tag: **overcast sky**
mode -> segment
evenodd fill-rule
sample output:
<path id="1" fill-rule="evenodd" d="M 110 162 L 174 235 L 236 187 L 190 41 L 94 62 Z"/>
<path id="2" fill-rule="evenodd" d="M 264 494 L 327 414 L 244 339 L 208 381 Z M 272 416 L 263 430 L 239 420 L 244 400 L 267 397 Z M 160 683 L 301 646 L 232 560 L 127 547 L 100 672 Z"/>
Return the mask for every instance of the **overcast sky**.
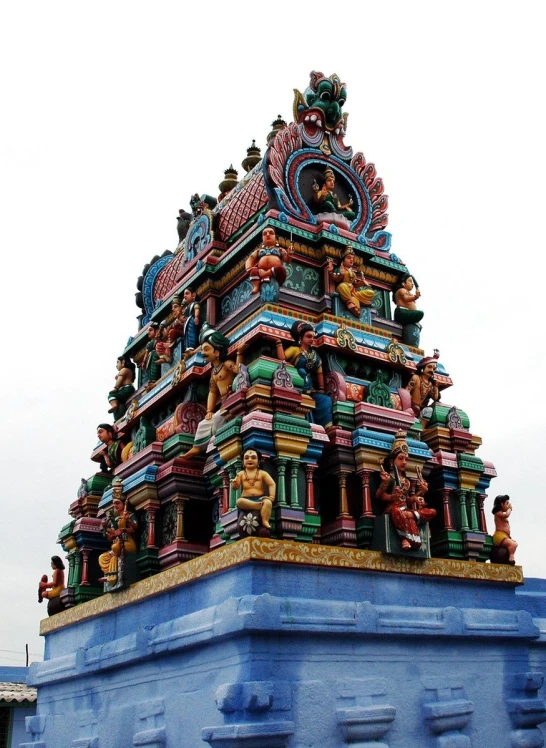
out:
<path id="1" fill-rule="evenodd" d="M 98 423 L 107 420 L 107 394 L 113 382 L 116 358 L 137 329 L 136 282 L 145 262 L 177 244 L 176 217 L 194 192 L 216 195 L 224 170 L 232 163 L 239 168 L 253 137 L 262 148 L 276 114 L 291 120 L 293 88 L 306 89 L 311 69 L 338 74 L 347 85 L 349 121 L 346 142 L 375 163 L 388 195 L 392 249 L 418 278 L 422 293 L 419 305 L 425 312 L 421 344 L 429 355 L 436 346 L 455 384 L 442 398 L 468 412 L 472 431 L 484 439 L 478 455 L 498 467 L 485 508 L 492 528 L 491 499 L 500 492 L 512 495 L 512 534 L 520 543 L 516 557 L 527 576 L 544 576 L 543 517 L 544 362 L 543 229 L 546 165 L 544 99 L 545 58 L 540 3 L 467 2 L 245 3 L 110 2 L 12 2 L 0 12 L 1 116 L 0 158 L 2 293 L 5 327 L 1 381 L 3 518 L 0 637 L 0 664 L 24 664 L 24 645 L 39 660 L 43 647 L 37 628 L 47 609 L 37 604 L 37 583 L 60 548 L 55 541 L 81 480 L 95 471 L 89 459 Z"/>

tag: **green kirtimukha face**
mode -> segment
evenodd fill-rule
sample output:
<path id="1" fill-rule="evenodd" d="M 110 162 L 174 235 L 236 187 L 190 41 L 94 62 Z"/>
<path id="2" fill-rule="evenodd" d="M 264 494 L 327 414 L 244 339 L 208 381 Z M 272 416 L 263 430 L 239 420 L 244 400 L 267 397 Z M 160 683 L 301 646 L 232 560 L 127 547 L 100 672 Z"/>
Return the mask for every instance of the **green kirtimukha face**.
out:
<path id="1" fill-rule="evenodd" d="M 308 106 L 321 109 L 324 113 L 326 127 L 330 129 L 334 128 L 338 123 L 342 117 L 342 108 L 345 103 L 347 95 L 345 87 L 341 86 L 339 80 L 334 75 L 330 78 L 321 80 L 318 84 L 315 91 L 308 91 L 306 97 Z"/>

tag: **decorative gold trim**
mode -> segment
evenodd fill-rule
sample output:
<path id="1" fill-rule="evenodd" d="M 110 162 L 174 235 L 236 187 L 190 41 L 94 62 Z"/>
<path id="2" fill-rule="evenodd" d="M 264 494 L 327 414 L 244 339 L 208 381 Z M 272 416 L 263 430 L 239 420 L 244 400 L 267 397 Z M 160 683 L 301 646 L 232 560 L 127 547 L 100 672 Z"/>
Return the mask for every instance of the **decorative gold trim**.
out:
<path id="1" fill-rule="evenodd" d="M 319 545 L 260 538 L 246 538 L 190 560 L 143 580 L 120 592 L 107 594 L 74 607 L 41 621 L 40 634 L 45 635 L 75 623 L 133 604 L 209 575 L 254 560 L 277 563 L 352 569 L 489 582 L 515 585 L 524 584 L 522 567 L 437 558 L 422 560 L 384 554 L 377 551 L 369 551 L 335 546 Z"/>

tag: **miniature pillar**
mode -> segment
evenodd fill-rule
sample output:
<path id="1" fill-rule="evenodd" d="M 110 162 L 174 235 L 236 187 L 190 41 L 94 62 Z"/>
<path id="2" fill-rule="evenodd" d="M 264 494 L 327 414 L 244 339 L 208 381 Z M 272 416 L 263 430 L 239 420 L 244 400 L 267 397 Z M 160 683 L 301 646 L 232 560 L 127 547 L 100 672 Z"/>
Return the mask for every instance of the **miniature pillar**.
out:
<path id="1" fill-rule="evenodd" d="M 470 526 L 473 531 L 479 531 L 479 526 L 477 506 L 477 493 L 474 491 L 469 491 L 468 494 L 469 501 L 470 519 Z"/>
<path id="2" fill-rule="evenodd" d="M 81 548 L 82 558 L 82 572 L 81 585 L 89 586 L 88 573 L 88 565 L 90 548 Z"/>
<path id="3" fill-rule="evenodd" d="M 298 468 L 299 464 L 297 460 L 291 460 L 290 463 L 290 504 L 293 509 L 303 509 L 299 500 L 298 481 Z"/>
<path id="4" fill-rule="evenodd" d="M 186 542 L 184 531 L 184 515 L 185 503 L 187 499 L 180 497 L 175 499 L 176 513 L 176 542 Z"/>
<path id="5" fill-rule="evenodd" d="M 230 486 L 230 476 L 228 470 L 224 470 L 222 473 L 222 515 L 226 513 L 229 508 Z"/>
<path id="6" fill-rule="evenodd" d="M 278 506 L 282 506 L 287 507 L 288 505 L 286 501 L 285 476 L 287 460 L 286 458 L 278 457 L 276 461 L 277 463 L 278 478 L 277 485 L 277 500 Z"/>
<path id="7" fill-rule="evenodd" d="M 443 506 L 444 524 L 446 530 L 454 530 L 454 528 L 450 510 L 449 499 L 452 489 L 448 488 L 441 489 Z"/>
<path id="8" fill-rule="evenodd" d="M 306 484 L 306 502 L 305 511 L 310 514 L 319 514 L 315 507 L 315 500 L 313 476 L 317 466 L 310 464 L 305 464 Z"/>
<path id="9" fill-rule="evenodd" d="M 470 530 L 468 518 L 467 506 L 466 501 L 466 493 L 467 493 L 465 489 L 457 489 L 457 496 L 459 501 L 460 517 L 460 525 L 459 529 L 462 531 L 466 531 Z"/>
<path id="10" fill-rule="evenodd" d="M 370 478 L 373 471 L 367 470 L 362 470 L 359 474 L 361 479 L 362 489 L 362 511 L 361 518 L 366 517 L 371 518 L 375 517 L 372 510 L 372 506 L 370 486 Z"/>
<path id="11" fill-rule="evenodd" d="M 487 525 L 484 508 L 484 504 L 487 494 L 478 494 L 479 510 L 479 522 L 481 531 L 487 534 L 488 530 L 487 529 Z"/>
<path id="12" fill-rule="evenodd" d="M 230 483 L 229 502 L 229 510 L 236 508 L 236 501 L 239 494 L 238 490 L 233 488 Z M 228 472 L 230 481 L 235 478 L 239 468 L 238 468 L 237 464 L 228 467 Z"/>
<path id="13" fill-rule="evenodd" d="M 156 506 L 148 506 L 146 510 L 147 514 L 148 526 L 147 549 L 153 549 L 157 548 L 155 541 L 155 517 L 158 507 Z"/>
<path id="14" fill-rule="evenodd" d="M 347 491 L 347 472 L 340 472 L 338 477 L 339 481 L 339 489 L 340 511 L 338 517 L 349 517 Z"/>

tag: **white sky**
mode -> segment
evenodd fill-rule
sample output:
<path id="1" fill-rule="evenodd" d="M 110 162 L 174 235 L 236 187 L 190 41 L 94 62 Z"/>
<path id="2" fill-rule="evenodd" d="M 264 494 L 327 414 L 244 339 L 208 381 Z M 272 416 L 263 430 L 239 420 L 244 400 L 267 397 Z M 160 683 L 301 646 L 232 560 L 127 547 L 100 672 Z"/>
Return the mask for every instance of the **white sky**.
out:
<path id="1" fill-rule="evenodd" d="M 38 580 L 60 548 L 54 543 L 81 480 L 95 471 L 89 459 L 98 422 L 108 420 L 106 395 L 112 385 L 117 357 L 136 328 L 135 283 L 146 261 L 177 245 L 176 217 L 194 192 L 216 195 L 225 167 L 239 166 L 253 137 L 261 147 L 277 113 L 291 120 L 293 88 L 305 90 L 311 69 L 337 74 L 347 83 L 349 124 L 346 142 L 373 162 L 386 185 L 394 250 L 419 280 L 425 313 L 421 343 L 429 355 L 435 346 L 456 384 L 442 399 L 464 409 L 484 443 L 477 455 L 496 464 L 499 477 L 493 481 L 486 507 L 490 527 L 492 496 L 508 492 L 513 500 L 512 534 L 521 543 L 516 556 L 527 576 L 544 576 L 541 519 L 544 416 L 543 258 L 545 249 L 542 231 L 546 166 L 544 99 L 545 60 L 541 3 L 468 2 L 250 3 L 103 2 L 11 2 L 0 14 L 1 103 L 0 174 L 2 277 L 2 304 L 6 318 L 0 393 L 2 420 L 2 503 L 0 664 L 24 664 L 24 644 L 40 657 L 39 621 L 47 611 L 35 601 Z"/>

